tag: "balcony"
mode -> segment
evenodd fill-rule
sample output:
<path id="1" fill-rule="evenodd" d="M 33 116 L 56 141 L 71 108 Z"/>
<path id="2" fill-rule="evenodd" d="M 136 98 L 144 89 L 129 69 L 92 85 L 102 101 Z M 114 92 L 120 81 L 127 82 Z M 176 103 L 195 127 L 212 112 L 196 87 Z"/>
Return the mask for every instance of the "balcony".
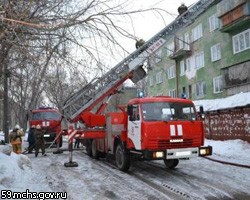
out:
<path id="1" fill-rule="evenodd" d="M 250 2 L 247 0 L 222 0 L 217 6 L 217 15 L 219 18 L 221 22 L 221 31 L 230 33 L 236 30 L 244 29 L 245 27 L 249 26 L 250 20 Z"/>
<path id="2" fill-rule="evenodd" d="M 169 58 L 177 60 L 177 59 L 181 59 L 181 58 L 189 56 L 191 54 L 190 45 L 188 41 L 186 39 L 186 41 L 181 38 L 175 37 L 174 45 L 172 49 L 174 49 L 173 52 L 171 49 L 170 51 L 172 51 L 169 57 Z"/>
<path id="3" fill-rule="evenodd" d="M 171 59 L 180 59 L 187 56 L 191 54 L 191 50 L 186 49 L 182 48 L 183 49 L 179 49 L 169 56 Z"/>
<path id="4" fill-rule="evenodd" d="M 250 61 L 247 61 L 236 65 L 225 68 L 222 69 L 222 77 L 223 75 L 225 89 L 228 89 L 234 87 L 239 87 L 245 85 L 249 85 L 250 83 Z"/>

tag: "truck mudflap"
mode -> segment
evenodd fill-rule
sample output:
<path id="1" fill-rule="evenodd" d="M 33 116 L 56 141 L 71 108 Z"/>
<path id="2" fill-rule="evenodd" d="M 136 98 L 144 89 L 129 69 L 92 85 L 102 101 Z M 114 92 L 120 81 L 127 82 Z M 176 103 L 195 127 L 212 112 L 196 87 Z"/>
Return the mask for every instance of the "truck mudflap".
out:
<path id="1" fill-rule="evenodd" d="M 203 156 L 213 155 L 212 154 L 212 146 L 208 146 L 206 147 L 202 147 L 188 148 L 170 149 L 166 150 L 166 159 L 186 159 L 194 157 Z"/>

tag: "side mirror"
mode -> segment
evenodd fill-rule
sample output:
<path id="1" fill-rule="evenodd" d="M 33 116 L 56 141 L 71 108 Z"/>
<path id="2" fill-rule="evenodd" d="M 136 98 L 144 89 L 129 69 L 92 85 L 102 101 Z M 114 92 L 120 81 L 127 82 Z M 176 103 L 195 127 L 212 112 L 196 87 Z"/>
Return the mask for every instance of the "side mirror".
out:
<path id="1" fill-rule="evenodd" d="M 199 112 L 200 114 L 201 119 L 204 120 L 205 118 L 204 107 L 202 106 L 200 106 L 199 110 L 201 111 Z"/>
<path id="2" fill-rule="evenodd" d="M 133 114 L 133 105 L 128 105 L 127 108 L 127 112 L 129 116 L 132 116 Z"/>

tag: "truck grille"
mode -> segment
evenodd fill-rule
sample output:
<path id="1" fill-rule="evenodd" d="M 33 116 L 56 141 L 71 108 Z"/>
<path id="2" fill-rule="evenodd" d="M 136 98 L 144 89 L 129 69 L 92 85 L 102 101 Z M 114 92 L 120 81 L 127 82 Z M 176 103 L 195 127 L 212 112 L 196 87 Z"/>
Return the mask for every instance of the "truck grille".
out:
<path id="1" fill-rule="evenodd" d="M 158 149 L 164 149 L 181 148 L 185 148 L 199 145 L 198 139 L 196 142 L 195 139 L 184 139 L 183 142 L 170 142 L 170 140 L 152 140 L 148 142 L 147 148 Z"/>

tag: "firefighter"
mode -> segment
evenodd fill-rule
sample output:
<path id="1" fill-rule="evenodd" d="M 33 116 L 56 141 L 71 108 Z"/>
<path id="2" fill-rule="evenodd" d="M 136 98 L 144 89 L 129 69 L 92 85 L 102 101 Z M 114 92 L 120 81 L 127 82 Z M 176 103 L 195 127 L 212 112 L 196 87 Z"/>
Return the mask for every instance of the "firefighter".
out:
<path id="1" fill-rule="evenodd" d="M 29 131 L 28 134 L 28 143 L 29 141 L 28 153 L 32 153 L 33 150 L 35 146 L 35 138 L 34 133 L 35 129 L 35 125 L 32 125 L 32 126 Z"/>
<path id="2" fill-rule="evenodd" d="M 10 143 L 12 144 L 13 152 L 17 154 L 21 154 L 22 152 L 22 136 L 24 136 L 24 132 L 21 130 L 19 125 L 16 125 L 12 132 L 10 134 Z"/>
<path id="3" fill-rule="evenodd" d="M 46 156 L 45 151 L 45 146 L 44 135 L 44 131 L 42 130 L 40 125 L 38 124 L 36 127 L 35 132 L 34 130 L 35 142 L 35 157 L 37 157 L 39 152 L 39 149 L 43 150 L 42 151 L 42 155 Z"/>

